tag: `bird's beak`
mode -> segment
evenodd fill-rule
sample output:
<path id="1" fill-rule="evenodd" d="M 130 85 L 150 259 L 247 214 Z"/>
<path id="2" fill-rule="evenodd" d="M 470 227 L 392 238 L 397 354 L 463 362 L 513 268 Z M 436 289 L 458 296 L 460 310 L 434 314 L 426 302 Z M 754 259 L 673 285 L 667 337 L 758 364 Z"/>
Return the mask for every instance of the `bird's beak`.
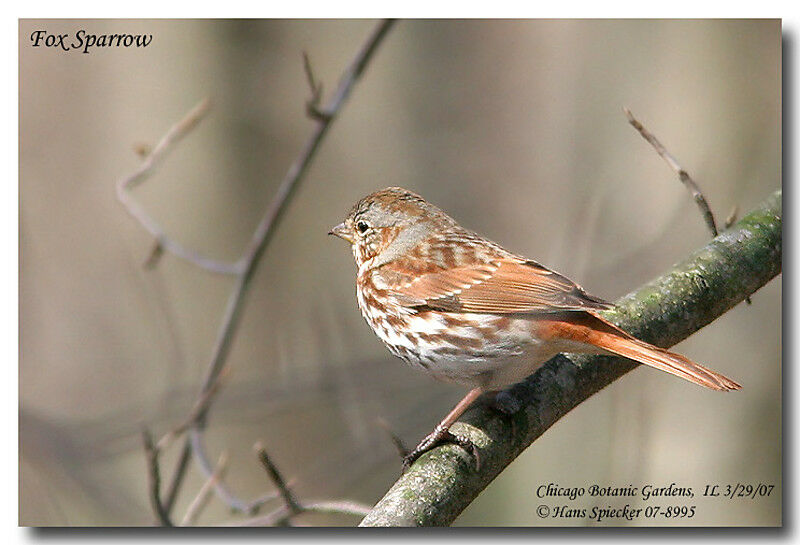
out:
<path id="1" fill-rule="evenodd" d="M 336 226 L 331 229 L 328 233 L 329 235 L 333 235 L 343 239 L 353 244 L 353 240 L 348 231 L 346 227 L 344 222 Z"/>

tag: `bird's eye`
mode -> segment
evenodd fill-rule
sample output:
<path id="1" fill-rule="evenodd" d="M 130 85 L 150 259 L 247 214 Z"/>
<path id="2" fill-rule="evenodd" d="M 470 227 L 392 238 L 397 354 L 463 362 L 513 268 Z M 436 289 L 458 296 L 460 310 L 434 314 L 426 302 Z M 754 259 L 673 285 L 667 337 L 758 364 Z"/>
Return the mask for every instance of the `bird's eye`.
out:
<path id="1" fill-rule="evenodd" d="M 364 233 L 369 229 L 369 225 L 365 222 L 363 221 L 359 221 L 356 225 L 357 228 L 359 232 L 363 234 Z"/>

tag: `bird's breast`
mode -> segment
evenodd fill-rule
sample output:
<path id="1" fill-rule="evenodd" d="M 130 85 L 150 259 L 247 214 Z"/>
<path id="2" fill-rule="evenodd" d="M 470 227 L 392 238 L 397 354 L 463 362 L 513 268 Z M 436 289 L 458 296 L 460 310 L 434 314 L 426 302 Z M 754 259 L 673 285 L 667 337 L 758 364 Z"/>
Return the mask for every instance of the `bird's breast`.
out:
<path id="1" fill-rule="evenodd" d="M 415 367 L 421 368 L 442 379 L 471 385 L 478 376 L 490 374 L 523 356 L 536 356 L 539 351 L 552 355 L 531 333 L 531 323 L 528 319 L 488 314 L 443 312 L 432 310 L 420 311 L 394 303 L 388 291 L 376 288 L 369 277 L 359 278 L 357 286 L 357 299 L 363 318 L 392 353 Z"/>

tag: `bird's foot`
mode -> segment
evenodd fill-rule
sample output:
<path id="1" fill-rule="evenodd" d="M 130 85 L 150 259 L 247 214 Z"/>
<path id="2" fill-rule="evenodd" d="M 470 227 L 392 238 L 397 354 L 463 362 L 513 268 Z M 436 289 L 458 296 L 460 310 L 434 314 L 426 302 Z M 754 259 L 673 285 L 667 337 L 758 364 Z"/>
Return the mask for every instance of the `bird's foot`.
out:
<path id="1" fill-rule="evenodd" d="M 480 469 L 480 458 L 478 450 L 476 446 L 470 439 L 454 435 L 447 429 L 436 428 L 432 433 L 427 436 L 410 452 L 403 457 L 403 473 L 405 473 L 417 459 L 425 453 L 444 443 L 453 443 L 459 445 L 472 455 L 475 460 L 476 466 L 476 471 Z"/>

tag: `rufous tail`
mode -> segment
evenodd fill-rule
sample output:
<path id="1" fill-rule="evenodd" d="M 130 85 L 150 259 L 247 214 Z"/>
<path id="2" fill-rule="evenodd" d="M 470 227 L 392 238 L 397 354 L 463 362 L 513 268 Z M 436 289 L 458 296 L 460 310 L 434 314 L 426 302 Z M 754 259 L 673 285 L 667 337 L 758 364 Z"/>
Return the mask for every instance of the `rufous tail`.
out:
<path id="1" fill-rule="evenodd" d="M 691 382 L 714 390 L 725 391 L 742 389 L 738 383 L 722 375 L 700 365 L 679 354 L 673 353 L 635 338 L 607 321 L 593 314 L 583 312 L 579 315 L 572 315 L 569 320 L 549 320 L 541 322 L 541 332 L 548 336 L 562 338 L 595 346 L 604 350 L 669 373 Z"/>

